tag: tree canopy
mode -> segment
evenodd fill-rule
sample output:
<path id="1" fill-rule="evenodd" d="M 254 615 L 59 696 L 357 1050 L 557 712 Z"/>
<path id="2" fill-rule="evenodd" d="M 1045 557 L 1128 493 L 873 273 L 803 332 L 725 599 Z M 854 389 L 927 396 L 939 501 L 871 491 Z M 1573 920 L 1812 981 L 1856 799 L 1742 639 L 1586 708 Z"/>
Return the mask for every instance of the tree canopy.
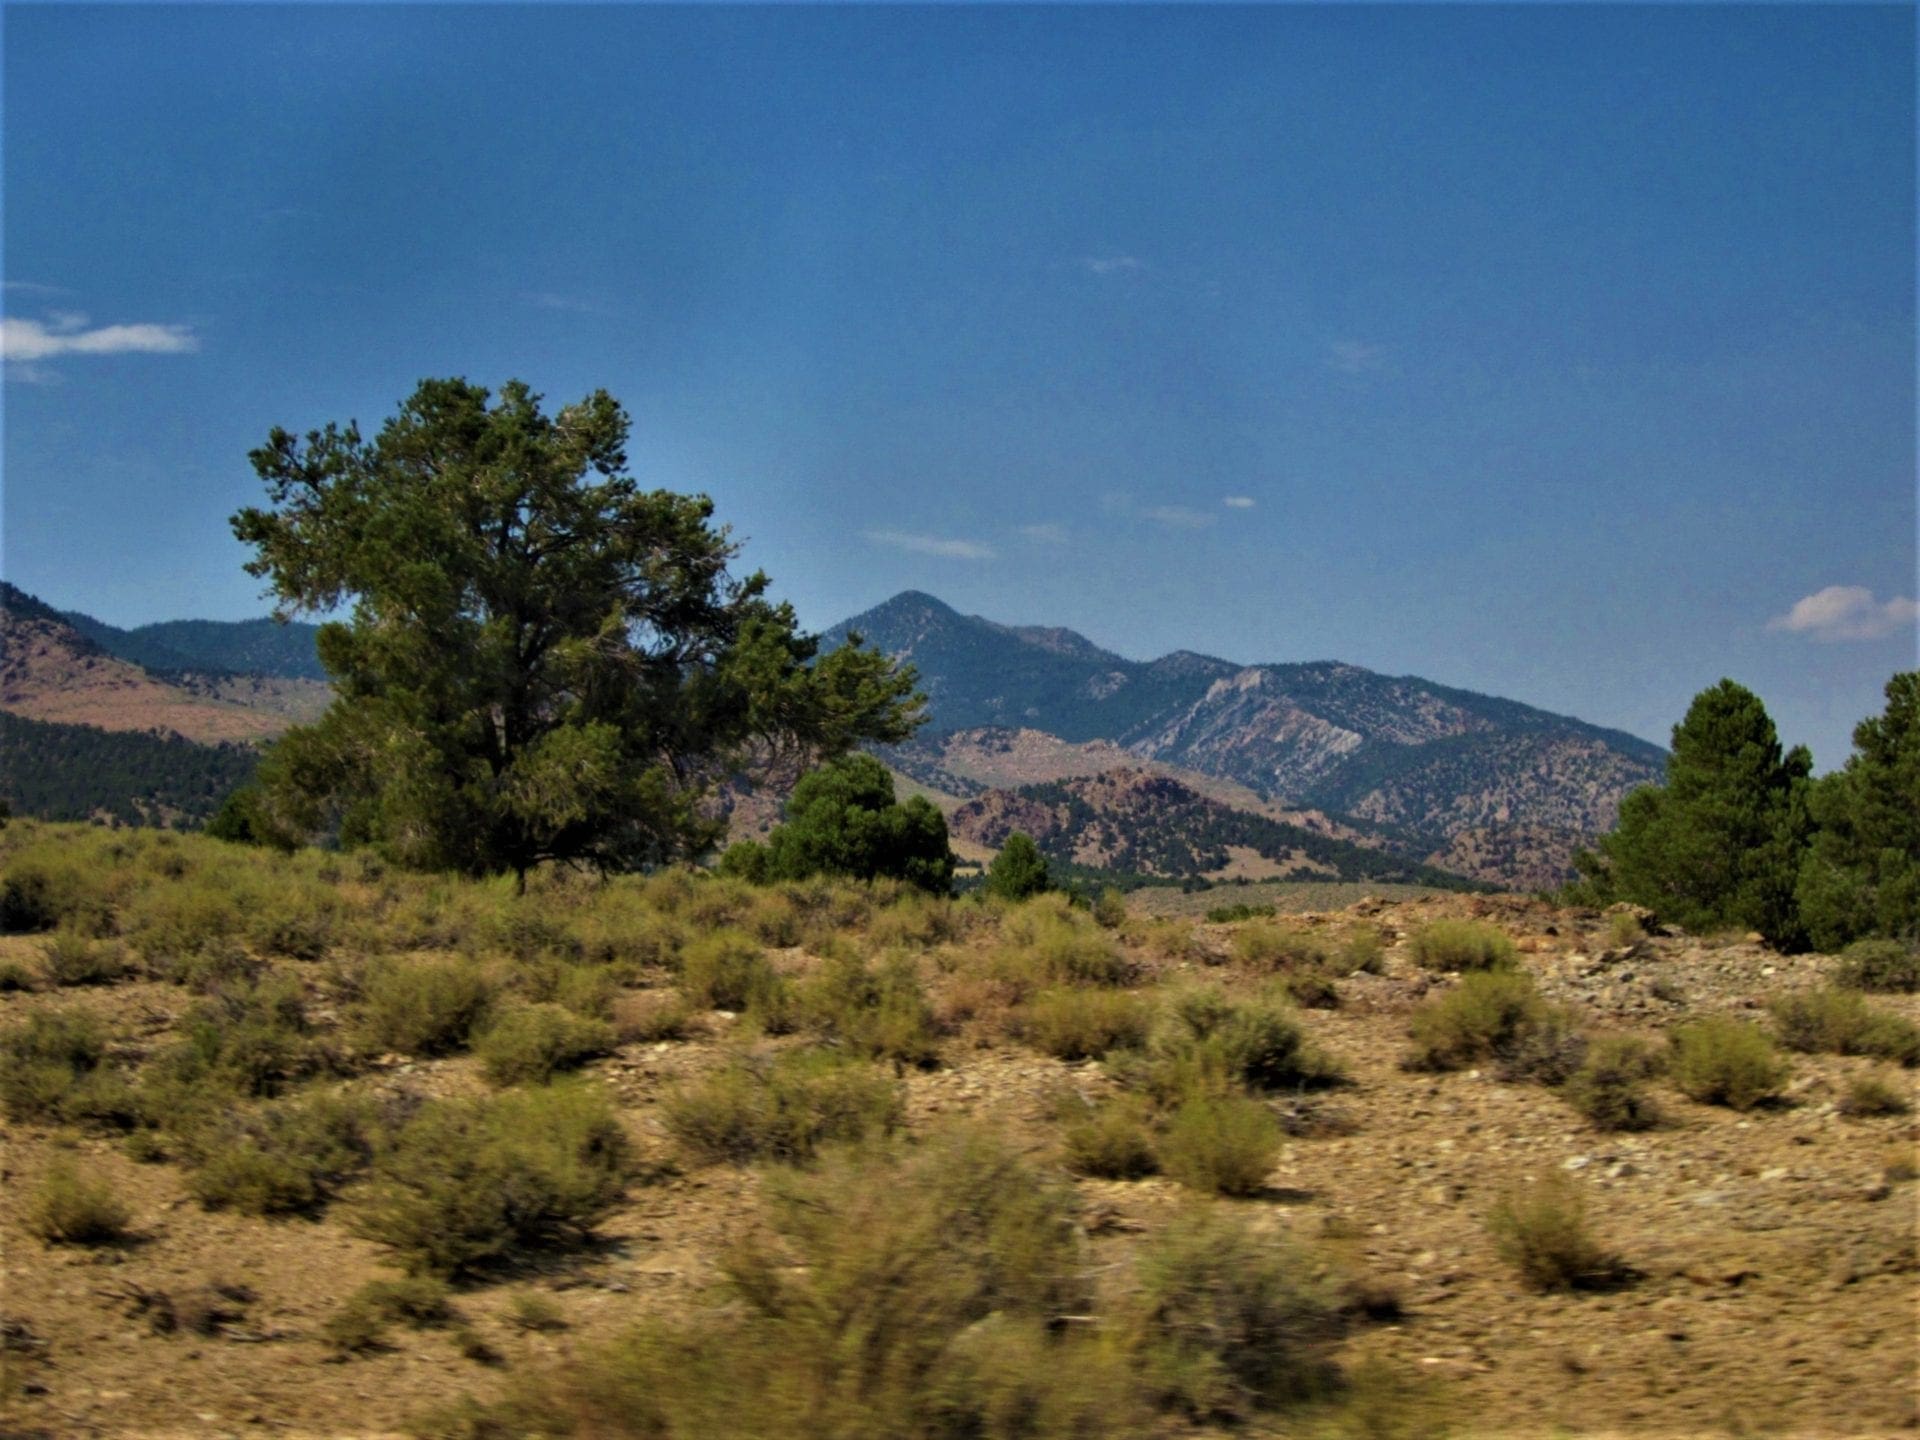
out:
<path id="1" fill-rule="evenodd" d="M 1853 732 L 1854 753 L 1843 768 L 1816 781 L 1808 800 L 1815 829 L 1798 876 L 1796 899 L 1811 941 L 1821 949 L 1834 950 L 1858 938 L 1874 936 L 1920 940 L 1920 670 L 1895 674 L 1885 687 L 1885 714 L 1863 720 Z"/>
<path id="2" fill-rule="evenodd" d="M 990 894 L 1017 901 L 1053 888 L 1048 862 L 1031 837 L 1022 832 L 1011 832 L 985 873 L 984 889 Z"/>
<path id="3" fill-rule="evenodd" d="M 371 843 L 400 864 L 480 873 L 526 870 L 549 860 L 625 869 L 701 852 L 720 831 L 701 803 L 721 778 L 777 766 L 794 769 L 862 742 L 904 740 L 923 718 L 912 672 L 855 643 L 823 655 L 787 605 L 769 601 L 765 575 L 730 576 L 737 550 L 706 497 L 643 489 L 625 469 L 629 416 L 604 390 L 549 415 L 526 384 L 510 381 L 496 396 L 461 379 L 425 380 L 370 442 L 350 423 L 295 436 L 277 428 L 250 457 L 271 502 L 233 516 L 234 533 L 255 551 L 247 571 L 268 580 L 280 617 L 350 608 L 350 618 L 323 624 L 316 643 L 338 697 L 318 723 L 287 732 L 264 761 L 253 814 L 281 834 L 316 835 L 337 824 L 342 841 Z"/>
<path id="4" fill-rule="evenodd" d="M 758 881 L 800 879 L 820 873 L 867 879 L 893 877 L 940 895 L 950 892 L 954 867 L 945 817 L 922 795 L 897 803 L 892 777 L 881 762 L 866 754 L 852 754 L 830 762 L 802 776 L 785 806 L 785 822 L 774 829 L 763 847 L 750 841 L 731 847 L 723 858 L 723 869 Z"/>
<path id="5" fill-rule="evenodd" d="M 1775 726 L 1758 697 L 1729 679 L 1697 695 L 1675 730 L 1665 785 L 1636 788 L 1622 800 L 1618 827 L 1576 860 L 1595 898 L 1638 902 L 1690 930 L 1733 926 L 1752 928 L 1786 949 L 1805 943 L 1793 895 L 1811 824 L 1806 804 L 1812 756 L 1801 746 L 1783 754 Z"/>

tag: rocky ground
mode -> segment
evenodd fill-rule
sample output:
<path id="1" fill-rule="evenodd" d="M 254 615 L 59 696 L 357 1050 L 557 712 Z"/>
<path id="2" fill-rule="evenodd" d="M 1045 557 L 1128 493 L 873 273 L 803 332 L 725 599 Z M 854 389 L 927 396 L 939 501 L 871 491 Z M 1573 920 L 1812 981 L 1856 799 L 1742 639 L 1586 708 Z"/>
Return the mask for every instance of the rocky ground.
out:
<path id="1" fill-rule="evenodd" d="M 1743 1114 L 1659 1092 L 1668 1123 L 1640 1135 L 1598 1133 L 1551 1091 L 1478 1071 L 1421 1075 L 1401 1070 L 1409 1010 L 1450 981 L 1413 966 L 1402 938 L 1439 914 L 1478 914 L 1507 930 L 1549 996 L 1578 1006 L 1596 1027 L 1657 1034 L 1674 1021 L 1719 1011 L 1757 1018 L 1769 996 L 1825 977 L 1830 957 L 1782 957 L 1753 942 L 1664 936 L 1609 949 L 1601 917 L 1500 896 L 1359 902 L 1299 921 L 1334 936 L 1371 923 L 1390 941 L 1384 973 L 1340 980 L 1341 1008 L 1302 1012 L 1313 1037 L 1350 1067 L 1351 1086 L 1278 1103 L 1294 1133 L 1259 1197 L 1234 1203 L 1369 1281 L 1402 1312 L 1351 1340 L 1345 1360 L 1377 1356 L 1431 1381 L 1461 1436 L 1889 1436 L 1916 1429 L 1916 1198 L 1914 1117 L 1847 1118 L 1837 1104 L 1852 1076 L 1881 1073 L 1914 1099 L 1913 1073 L 1856 1057 L 1798 1056 L 1783 1100 Z M 498 1391 L 507 1376 L 589 1348 L 639 1316 L 694 1305 L 714 1277 L 713 1256 L 753 1218 L 761 1177 L 750 1167 L 677 1167 L 657 1107 L 669 1088 L 722 1062 L 730 1021 L 717 1015 L 691 1040 L 628 1046 L 592 1068 L 619 1096 L 648 1172 L 587 1253 L 547 1259 L 456 1297 L 465 1330 L 396 1330 L 389 1349 L 341 1361 L 317 1332 L 356 1287 L 391 1270 L 341 1219 L 266 1221 L 201 1210 L 172 1165 L 136 1163 L 117 1139 L 12 1124 L 0 1131 L 6 1394 L 0 1437 L 377 1437 L 427 1403 Z M 905 1076 L 911 1129 L 968 1116 L 1051 1164 L 1058 1152 L 1054 1107 L 1063 1088 L 1096 1095 L 1113 1084 L 1098 1063 L 1063 1064 L 977 1026 L 948 1039 L 943 1067 Z M 1491 1204 L 1513 1184 L 1559 1172 L 1579 1182 L 1597 1232 L 1626 1265 L 1619 1285 L 1599 1292 L 1535 1294 L 1497 1258 L 1484 1221 Z M 110 1248 L 50 1247 L 26 1235 L 21 1208 L 49 1163 L 64 1155 L 109 1178 L 133 1210 L 132 1238 Z M 106 987 L 0 995 L 0 1025 L 37 1006 L 78 1004 L 110 1012 L 124 1032 L 159 1037 L 186 1003 L 178 987 L 141 981 Z M 1190 1200 L 1172 1181 L 1077 1181 L 1094 1244 L 1123 1245 Z M 389 1057 L 356 1083 L 454 1094 L 483 1089 L 469 1057 L 418 1063 Z M 1154 984 L 1194 973 L 1231 979 L 1231 927 L 1203 925 L 1191 959 L 1140 953 Z M 564 1328 L 529 1333 L 511 1323 L 515 1298 L 532 1292 L 557 1305 Z M 10 938 L 0 958 L 31 959 L 41 940 Z M 1920 996 L 1875 1001 L 1920 1020 Z M 800 970 L 808 957 L 788 950 L 779 963 Z"/>

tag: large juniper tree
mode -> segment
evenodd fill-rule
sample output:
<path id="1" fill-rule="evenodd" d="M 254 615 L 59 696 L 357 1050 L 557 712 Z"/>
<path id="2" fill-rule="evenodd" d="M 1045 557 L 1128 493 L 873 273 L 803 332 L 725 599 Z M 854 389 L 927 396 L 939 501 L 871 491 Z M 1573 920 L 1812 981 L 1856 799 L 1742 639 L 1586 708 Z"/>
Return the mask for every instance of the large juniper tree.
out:
<path id="1" fill-rule="evenodd" d="M 821 656 L 788 607 L 767 600 L 765 575 L 730 576 L 737 550 L 705 497 L 642 489 L 626 471 L 627 414 L 604 390 L 548 416 L 526 385 L 512 381 L 498 393 L 451 378 L 424 382 L 369 443 L 351 423 L 297 437 L 277 428 L 251 458 L 272 502 L 234 515 L 234 533 L 256 551 L 248 572 L 269 580 L 280 614 L 352 610 L 319 630 L 318 647 L 338 697 L 318 723 L 290 731 L 270 751 L 253 808 L 255 821 L 283 834 L 315 834 L 337 823 L 343 841 L 371 843 L 401 864 L 479 873 L 526 870 L 548 860 L 626 869 L 703 850 L 719 829 L 699 803 L 716 780 L 762 764 L 795 764 L 841 753 L 859 741 L 905 739 L 922 717 L 911 674 L 854 645 Z"/>

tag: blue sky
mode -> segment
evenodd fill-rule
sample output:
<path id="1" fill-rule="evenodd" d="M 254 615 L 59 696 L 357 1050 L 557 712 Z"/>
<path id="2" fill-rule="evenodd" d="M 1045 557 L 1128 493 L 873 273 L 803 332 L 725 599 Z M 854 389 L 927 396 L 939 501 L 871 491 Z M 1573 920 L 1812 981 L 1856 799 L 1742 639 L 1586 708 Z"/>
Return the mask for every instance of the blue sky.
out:
<path id="1" fill-rule="evenodd" d="M 119 623 L 263 613 L 225 518 L 261 494 L 244 456 L 269 430 L 355 417 L 373 429 L 422 376 L 523 377 L 558 403 L 604 386 L 634 413 L 633 468 L 660 486 L 704 492 L 814 629 L 913 586 L 998 620 L 1065 624 L 1134 657 L 1187 647 L 1244 660 L 1336 658 L 1510 696 L 1662 740 L 1695 691 L 1728 674 L 1759 691 L 1789 737 L 1832 766 L 1892 671 L 1915 664 L 1914 8 L 1900 7 L 637 8 L 6 7 L 4 14 L 5 576 L 39 596 Z"/>

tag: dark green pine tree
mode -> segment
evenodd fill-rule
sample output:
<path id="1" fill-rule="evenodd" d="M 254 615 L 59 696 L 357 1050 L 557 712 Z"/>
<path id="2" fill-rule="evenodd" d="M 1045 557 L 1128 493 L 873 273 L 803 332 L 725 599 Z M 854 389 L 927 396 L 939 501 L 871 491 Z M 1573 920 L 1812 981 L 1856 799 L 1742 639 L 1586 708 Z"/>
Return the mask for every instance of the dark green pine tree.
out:
<path id="1" fill-rule="evenodd" d="M 1666 919 L 1696 932 L 1729 927 L 1753 928 L 1780 948 L 1797 949 L 1806 943 L 1794 896 L 1811 826 L 1807 803 L 1812 758 L 1803 746 L 1783 754 L 1775 727 L 1758 697 L 1729 679 L 1696 695 L 1683 721 L 1675 727 L 1665 785 L 1640 787 L 1623 799 L 1617 828 L 1575 861 L 1587 879 L 1586 892 L 1604 900 L 1625 900 L 1649 906 Z"/>
<path id="2" fill-rule="evenodd" d="M 1817 829 L 1798 877 L 1797 901 L 1812 944 L 1823 950 L 1835 950 L 1856 939 L 1873 936 L 1920 941 L 1920 670 L 1895 674 L 1885 687 L 1885 714 L 1863 720 L 1853 732 L 1854 752 L 1842 769 L 1814 783 L 1809 805 Z"/>
<path id="3" fill-rule="evenodd" d="M 986 872 L 984 886 L 986 893 L 1017 901 L 1053 888 L 1047 861 L 1030 836 L 1016 830 L 1010 834 Z"/>
<path id="4" fill-rule="evenodd" d="M 739 845 L 728 851 L 723 868 L 755 879 L 786 880 L 827 873 L 865 879 L 897 878 L 938 895 L 950 892 L 954 867 L 945 817 L 922 795 L 897 803 L 892 777 L 881 762 L 867 754 L 852 754 L 810 771 L 800 779 L 785 807 L 785 821 L 768 836 L 763 862 Z"/>

